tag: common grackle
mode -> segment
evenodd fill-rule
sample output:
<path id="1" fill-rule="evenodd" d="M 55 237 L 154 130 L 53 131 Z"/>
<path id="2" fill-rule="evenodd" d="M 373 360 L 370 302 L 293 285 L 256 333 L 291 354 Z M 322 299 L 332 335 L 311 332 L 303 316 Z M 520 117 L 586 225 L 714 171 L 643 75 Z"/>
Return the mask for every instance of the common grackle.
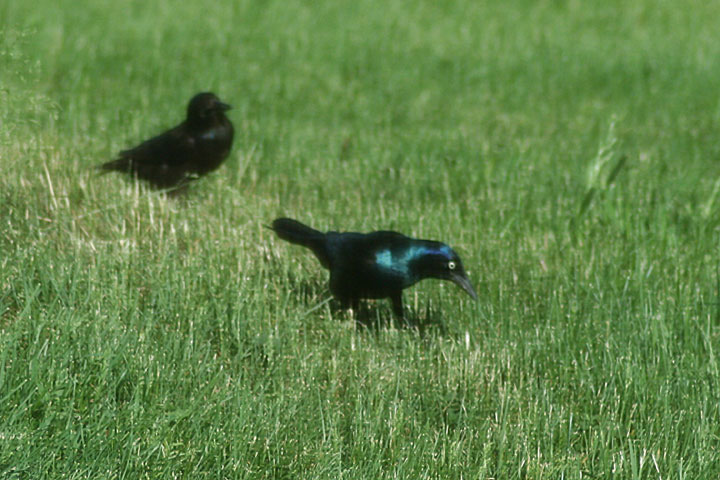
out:
<path id="1" fill-rule="evenodd" d="M 403 317 L 402 290 L 426 278 L 449 280 L 457 284 L 476 301 L 477 296 L 465 272 L 459 256 L 447 245 L 436 241 L 414 239 L 393 231 L 378 231 L 366 234 L 350 232 L 319 232 L 293 219 L 279 218 L 273 221 L 271 228 L 282 239 L 311 249 L 322 265 L 330 271 L 330 291 L 341 303 L 344 308 L 351 307 L 356 308 L 360 299 L 390 298 L 396 316 Z"/>
<path id="2" fill-rule="evenodd" d="M 188 103 L 186 120 L 175 127 L 132 148 L 121 152 L 119 158 L 99 166 L 104 171 L 118 171 L 130 173 L 158 188 L 167 188 L 181 186 L 216 169 L 229 154 L 233 140 L 234 130 L 232 124 L 225 114 L 231 107 L 220 101 L 215 94 L 207 92 L 195 95 Z"/>

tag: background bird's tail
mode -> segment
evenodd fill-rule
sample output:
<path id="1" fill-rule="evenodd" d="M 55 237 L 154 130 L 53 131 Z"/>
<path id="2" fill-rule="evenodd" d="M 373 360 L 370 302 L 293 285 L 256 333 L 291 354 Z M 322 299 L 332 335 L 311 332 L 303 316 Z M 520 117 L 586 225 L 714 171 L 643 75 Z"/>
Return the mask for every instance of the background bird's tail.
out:
<path id="1" fill-rule="evenodd" d="M 326 248 L 325 234 L 295 220 L 287 218 L 278 218 L 272 222 L 271 229 L 282 239 L 292 243 L 304 246 L 311 249 L 315 254 L 323 265 L 327 268 L 328 258 Z"/>
<path id="2" fill-rule="evenodd" d="M 130 159 L 121 157 L 115 160 L 110 161 L 102 164 L 97 167 L 101 172 L 108 172 L 113 171 L 128 172 L 131 167 Z"/>

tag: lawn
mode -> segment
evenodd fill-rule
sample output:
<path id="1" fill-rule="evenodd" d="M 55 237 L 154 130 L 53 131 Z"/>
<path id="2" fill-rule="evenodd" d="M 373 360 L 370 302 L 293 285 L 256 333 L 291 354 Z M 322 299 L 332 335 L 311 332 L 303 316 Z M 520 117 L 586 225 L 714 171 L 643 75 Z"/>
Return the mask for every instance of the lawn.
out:
<path id="1" fill-rule="evenodd" d="M 157 2 L 68 2 L 0 0 L 0 479 L 274 478 L 291 479 L 714 479 L 720 477 L 720 157 L 720 5 L 714 2 L 618 1 L 401 2 L 397 0 Z M 331 302 L 326 273 L 308 251 L 280 241 L 265 226 L 278 216 L 291 216 L 322 230 L 397 230 L 412 236 L 445 241 L 459 252 L 480 298 L 476 303 L 452 284 L 428 280 L 404 292 L 412 327 L 396 323 L 387 300 L 368 302 L 369 328 Z M 181 121 L 191 95 L 209 89 L 234 106 L 235 144 L 226 164 L 173 199 L 117 174 L 99 175 L 94 167 L 122 150 Z"/>

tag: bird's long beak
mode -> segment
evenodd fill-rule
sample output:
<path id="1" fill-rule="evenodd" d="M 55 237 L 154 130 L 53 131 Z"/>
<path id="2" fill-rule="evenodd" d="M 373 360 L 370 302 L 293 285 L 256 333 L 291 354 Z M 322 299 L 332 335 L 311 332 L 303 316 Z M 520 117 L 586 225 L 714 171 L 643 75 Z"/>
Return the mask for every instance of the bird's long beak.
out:
<path id="1" fill-rule="evenodd" d="M 475 291 L 468 278 L 462 273 L 456 273 L 452 272 L 449 279 L 454 283 L 461 287 L 472 299 L 478 301 L 478 297 Z"/>
<path id="2" fill-rule="evenodd" d="M 232 109 L 232 106 L 228 104 L 222 102 L 218 102 L 217 105 L 218 109 L 224 112 L 229 110 Z"/>

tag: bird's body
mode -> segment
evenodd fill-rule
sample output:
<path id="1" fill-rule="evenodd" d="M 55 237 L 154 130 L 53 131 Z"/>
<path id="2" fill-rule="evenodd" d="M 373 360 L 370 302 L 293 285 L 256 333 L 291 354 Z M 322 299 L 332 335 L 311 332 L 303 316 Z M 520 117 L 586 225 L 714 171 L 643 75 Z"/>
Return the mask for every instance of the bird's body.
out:
<path id="1" fill-rule="evenodd" d="M 168 188 L 180 186 L 195 178 L 202 176 L 216 169 L 225 160 L 231 149 L 234 133 L 233 125 L 224 113 L 231 107 L 223 103 L 213 93 L 201 93 L 194 96 L 188 104 L 186 120 L 177 126 L 130 149 L 120 152 L 119 158 L 101 165 L 101 170 L 126 172 L 146 181 L 158 188 Z"/>
<path id="2" fill-rule="evenodd" d="M 393 231 L 378 231 L 366 234 L 351 232 L 320 232 L 291 219 L 281 218 L 274 221 L 271 227 L 281 239 L 310 248 L 322 265 L 330 271 L 330 291 L 346 307 L 356 307 L 360 299 L 391 298 L 395 315 L 403 317 L 402 290 L 425 278 L 434 278 L 450 280 L 462 287 L 473 299 L 477 297 L 465 273 L 460 259 L 450 247 L 440 242 L 415 239 Z"/>

